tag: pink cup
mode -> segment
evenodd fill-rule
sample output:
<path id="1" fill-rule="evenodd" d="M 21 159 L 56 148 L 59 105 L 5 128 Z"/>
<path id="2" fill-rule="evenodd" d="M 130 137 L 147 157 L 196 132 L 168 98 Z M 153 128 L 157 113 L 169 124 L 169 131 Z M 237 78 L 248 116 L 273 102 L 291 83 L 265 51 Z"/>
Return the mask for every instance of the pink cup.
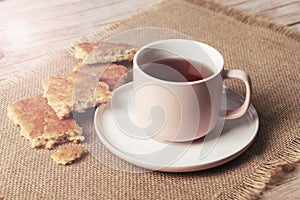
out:
<path id="1" fill-rule="evenodd" d="M 161 40 L 148 44 L 140 49 L 136 54 L 133 61 L 133 87 L 134 91 L 133 95 L 134 117 L 137 126 L 148 131 L 150 136 L 168 141 L 177 142 L 191 141 L 202 137 L 208 134 L 215 128 L 218 120 L 233 119 L 240 117 L 246 113 L 249 106 L 252 93 L 251 79 L 247 73 L 241 70 L 223 70 L 224 62 L 222 55 L 214 48 L 206 44 L 192 40 L 176 39 L 170 39 L 168 40 Z M 180 82 L 168 80 L 168 73 L 166 73 L 156 64 L 154 70 L 155 75 L 160 75 L 164 73 L 165 79 L 158 78 L 147 72 L 145 66 L 149 69 L 149 64 L 162 59 L 171 58 L 177 57 L 201 63 L 213 73 L 209 76 L 201 80 Z M 222 104 L 223 83 L 224 79 L 238 79 L 242 80 L 246 87 L 246 95 L 244 103 L 238 108 L 234 110 L 221 110 Z"/>

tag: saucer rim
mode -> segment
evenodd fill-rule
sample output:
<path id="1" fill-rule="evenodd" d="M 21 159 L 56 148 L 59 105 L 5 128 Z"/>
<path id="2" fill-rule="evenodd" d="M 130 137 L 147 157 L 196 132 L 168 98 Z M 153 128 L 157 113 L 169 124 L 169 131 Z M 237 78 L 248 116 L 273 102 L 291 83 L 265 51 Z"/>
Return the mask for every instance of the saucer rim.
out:
<path id="1" fill-rule="evenodd" d="M 120 148 L 116 147 L 104 137 L 104 135 L 98 127 L 97 117 L 101 111 L 101 117 L 105 109 L 109 106 L 111 106 L 111 100 L 105 104 L 102 105 L 97 108 L 94 114 L 94 125 L 96 133 L 98 137 L 105 147 L 111 152 L 120 158 L 138 167 L 141 167 L 147 170 L 152 170 L 166 172 L 188 172 L 199 171 L 216 167 L 224 164 L 238 157 L 246 151 L 253 143 L 255 139 L 258 132 L 259 126 L 259 118 L 258 114 L 256 110 L 252 104 L 250 104 L 249 109 L 246 114 L 250 112 L 253 116 L 251 122 L 253 124 L 252 136 L 247 145 L 241 147 L 241 149 L 237 149 L 234 153 L 230 153 L 229 155 L 219 159 L 203 164 L 196 163 L 192 164 L 177 166 L 171 165 L 175 163 L 178 159 L 174 161 L 168 166 L 162 166 L 154 165 L 150 163 L 146 163 L 141 160 L 131 157 L 126 154 L 122 152 Z M 240 100 L 244 100 L 244 96 L 237 91 L 231 88 L 224 86 L 224 89 L 231 91 L 238 95 Z M 116 90 L 121 90 L 126 87 L 134 83 L 130 82 L 117 88 Z M 248 118 L 247 121 L 250 123 Z M 225 121 L 230 121 L 229 119 Z"/>

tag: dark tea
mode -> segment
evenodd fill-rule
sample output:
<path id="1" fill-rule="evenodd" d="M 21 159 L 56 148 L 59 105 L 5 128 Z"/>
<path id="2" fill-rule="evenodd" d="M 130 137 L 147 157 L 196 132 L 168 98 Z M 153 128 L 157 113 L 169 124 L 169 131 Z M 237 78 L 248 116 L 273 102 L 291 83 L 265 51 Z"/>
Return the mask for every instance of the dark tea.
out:
<path id="1" fill-rule="evenodd" d="M 151 76 L 162 80 L 176 82 L 191 82 L 201 80 L 206 78 L 212 75 L 213 73 L 211 70 L 201 63 L 195 61 L 182 59 L 180 58 L 168 58 L 164 59 L 158 60 L 152 63 L 143 64 L 141 67 L 145 73 L 149 74 Z"/>

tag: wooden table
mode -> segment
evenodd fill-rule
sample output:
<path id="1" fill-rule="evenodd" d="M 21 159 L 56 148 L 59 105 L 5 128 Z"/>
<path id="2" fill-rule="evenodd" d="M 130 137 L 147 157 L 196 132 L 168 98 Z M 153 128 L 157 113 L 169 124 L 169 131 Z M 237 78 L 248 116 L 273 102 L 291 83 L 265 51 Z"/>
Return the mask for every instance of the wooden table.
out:
<path id="1" fill-rule="evenodd" d="M 5 73 L 17 71 L 20 68 L 28 67 L 26 63 L 48 53 L 48 52 L 60 49 L 79 39 L 80 37 L 99 29 L 105 25 L 112 23 L 124 17 L 129 16 L 135 12 L 143 9 L 153 3 L 161 1 L 162 0 L 61 0 L 43 1 L 39 0 L 0 0 L 0 79 Z M 300 0 L 216 0 L 222 4 L 232 6 L 241 10 L 245 10 L 257 16 L 260 16 L 284 25 L 290 26 L 300 32 Z M 300 199 L 300 193 L 299 189 L 300 183 L 300 163 L 294 171 L 290 173 L 280 180 L 279 183 L 268 190 L 260 197 L 263 199 Z"/>

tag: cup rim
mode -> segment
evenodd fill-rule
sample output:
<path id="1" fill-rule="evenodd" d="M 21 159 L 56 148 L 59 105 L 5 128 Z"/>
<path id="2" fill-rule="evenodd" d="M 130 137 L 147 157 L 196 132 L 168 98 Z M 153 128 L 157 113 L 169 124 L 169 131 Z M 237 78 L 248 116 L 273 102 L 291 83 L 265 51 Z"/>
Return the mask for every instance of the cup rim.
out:
<path id="1" fill-rule="evenodd" d="M 166 39 L 164 40 L 160 40 L 149 43 L 145 45 L 137 51 L 133 59 L 133 71 L 137 70 L 145 76 L 154 81 L 159 82 L 164 84 L 177 85 L 192 85 L 201 83 L 206 82 L 220 75 L 220 74 L 223 70 L 224 66 L 224 59 L 222 55 L 218 50 L 213 47 L 209 45 L 195 40 L 183 39 Z M 223 67 L 219 67 L 216 72 L 215 72 L 210 76 L 200 80 L 192 81 L 180 82 L 164 80 L 154 77 L 148 74 L 141 69 L 137 63 L 137 59 L 140 53 L 144 50 L 156 44 L 169 42 L 173 42 L 171 41 L 178 41 L 185 42 L 196 43 L 205 48 L 212 50 L 220 57 L 221 61 L 221 66 Z"/>

